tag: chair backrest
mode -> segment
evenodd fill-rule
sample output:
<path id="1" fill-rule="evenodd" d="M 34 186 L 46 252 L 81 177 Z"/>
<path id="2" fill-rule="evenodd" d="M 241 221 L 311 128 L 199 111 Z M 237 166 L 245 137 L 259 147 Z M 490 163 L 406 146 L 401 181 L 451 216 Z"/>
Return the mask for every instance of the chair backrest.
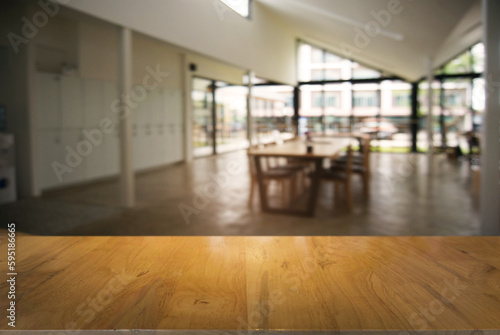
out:
<path id="1" fill-rule="evenodd" d="M 263 163 L 262 165 L 265 170 L 269 170 L 270 169 L 278 166 L 281 165 L 281 159 L 278 157 L 263 157 L 263 159 L 261 160 Z M 266 144 L 265 143 L 265 147 L 273 147 L 277 145 L 282 144 L 275 141 L 273 141 Z"/>
<path id="2" fill-rule="evenodd" d="M 254 146 L 247 149 L 247 156 L 249 167 L 249 171 L 252 177 L 255 177 L 257 174 L 257 170 L 255 164 L 255 159 L 251 152 L 252 152 L 252 149 L 258 149 L 266 147 L 272 144 L 265 145 L 261 144 L 260 144 Z M 274 166 L 272 161 L 271 163 L 271 161 L 272 157 L 267 157 L 263 156 L 265 157 L 260 157 L 259 160 L 261 165 L 261 169 L 264 171 L 268 170 Z"/>

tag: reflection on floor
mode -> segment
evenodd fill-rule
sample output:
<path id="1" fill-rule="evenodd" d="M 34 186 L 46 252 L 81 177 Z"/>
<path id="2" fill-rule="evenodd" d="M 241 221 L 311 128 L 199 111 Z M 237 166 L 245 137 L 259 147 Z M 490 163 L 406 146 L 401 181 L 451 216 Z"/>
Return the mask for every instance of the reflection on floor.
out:
<path id="1" fill-rule="evenodd" d="M 137 177 L 137 204 L 136 208 L 123 210 L 118 205 L 118 181 L 109 181 L 52 192 L 40 198 L 20 201 L 13 204 L 0 206 L 0 219 L 4 222 L 15 221 L 20 231 L 36 234 L 49 235 L 59 234 L 68 235 L 475 235 L 479 234 L 479 221 L 477 195 L 471 194 L 471 178 L 466 161 L 448 161 L 445 156 L 435 156 L 432 178 L 426 175 L 426 155 L 372 153 L 372 179 L 371 196 L 369 200 L 363 199 L 360 180 L 354 176 L 354 211 L 349 213 L 342 198 L 334 201 L 332 187 L 327 182 L 323 185 L 315 218 L 308 218 L 260 213 L 257 196 L 252 209 L 248 207 L 249 180 L 245 152 L 241 151 L 215 157 L 197 159 L 191 164 L 178 164 L 155 171 L 142 174 Z M 228 170 L 228 163 L 238 163 L 241 171 Z M 215 187 L 214 178 L 218 177 L 222 187 Z M 180 210 L 185 209 L 184 217 Z"/>

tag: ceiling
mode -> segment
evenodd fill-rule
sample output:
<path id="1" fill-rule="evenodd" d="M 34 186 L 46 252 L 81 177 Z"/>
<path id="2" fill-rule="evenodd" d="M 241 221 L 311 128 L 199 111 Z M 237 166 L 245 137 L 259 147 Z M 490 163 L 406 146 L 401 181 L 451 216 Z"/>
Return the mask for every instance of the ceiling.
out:
<path id="1" fill-rule="evenodd" d="M 481 11 L 481 0 L 321 0 L 256 0 L 282 17 L 292 28 L 300 39 L 317 45 L 338 54 L 383 71 L 384 73 L 396 75 L 410 81 L 417 80 L 425 76 L 428 71 L 428 58 L 435 69 L 472 45 L 480 41 L 482 36 Z"/>

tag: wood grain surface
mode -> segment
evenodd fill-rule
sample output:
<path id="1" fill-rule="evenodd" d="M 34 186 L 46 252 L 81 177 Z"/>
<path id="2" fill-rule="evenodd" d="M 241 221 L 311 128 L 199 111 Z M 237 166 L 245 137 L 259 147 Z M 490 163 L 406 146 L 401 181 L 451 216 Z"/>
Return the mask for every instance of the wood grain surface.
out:
<path id="1" fill-rule="evenodd" d="M 500 237 L 51 237 L 19 236 L 17 241 L 16 330 L 107 329 L 143 329 L 284 330 L 309 330 L 376 331 L 405 331 L 442 330 L 449 334 L 500 329 Z M 6 318 L 8 284 L 4 280 L 0 285 L 2 320 L 0 329 L 8 329 Z M 5 277 L 7 272 L 5 234 L 2 235 L 0 264 Z"/>

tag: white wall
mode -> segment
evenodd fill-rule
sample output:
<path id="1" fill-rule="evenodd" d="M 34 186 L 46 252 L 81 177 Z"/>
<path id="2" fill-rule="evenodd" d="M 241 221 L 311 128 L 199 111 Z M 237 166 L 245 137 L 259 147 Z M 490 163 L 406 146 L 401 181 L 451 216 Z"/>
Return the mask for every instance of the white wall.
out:
<path id="1" fill-rule="evenodd" d="M 37 196 L 43 190 L 115 175 L 119 172 L 118 134 L 116 130 L 104 135 L 99 144 L 93 146 L 91 155 L 84 156 L 77 166 L 68 166 L 68 146 L 77 152 L 81 141 L 89 140 L 84 133 L 98 129 L 102 120 L 109 119 L 114 127 L 118 128 L 117 112 L 114 103 L 118 98 L 118 26 L 69 10 L 62 10 L 58 15 L 50 19 L 26 45 L 21 45 L 21 52 L 15 56 L 4 36 L 0 37 L 0 44 L 9 50 L 8 64 L 2 64 L 0 83 L 2 87 L 0 101 L 7 105 L 9 131 L 16 133 L 18 158 L 17 162 L 18 190 L 21 196 Z M 236 84 L 241 83 L 244 70 L 203 56 L 139 33 L 133 33 L 133 86 L 144 87 L 144 78 L 157 71 L 168 74 L 153 90 L 148 89 L 145 97 L 135 101 L 131 113 L 133 128 L 134 167 L 136 171 L 157 167 L 189 158 L 185 151 L 186 139 L 190 137 L 189 121 L 190 78 L 194 75 L 227 81 Z M 13 5 L 13 10 L 2 11 L 1 31 L 21 31 L 21 16 L 31 17 L 34 11 L 41 10 L 35 5 L 29 6 Z M 53 168 L 54 161 L 70 167 L 72 172 L 62 173 L 63 181 L 58 180 Z M 74 65 L 76 70 L 69 74 L 61 74 L 62 64 Z M 194 73 L 186 69 L 189 63 L 195 63 L 198 68 Z"/>
<path id="2" fill-rule="evenodd" d="M 111 108 L 113 101 L 118 98 L 117 79 L 118 68 L 117 59 L 117 30 L 113 25 L 101 23 L 94 20 L 83 20 L 60 13 L 48 22 L 28 44 L 34 49 L 34 74 L 29 83 L 33 88 L 30 93 L 31 109 L 34 115 L 31 120 L 35 127 L 33 136 L 36 140 L 33 149 L 37 165 L 35 172 L 35 186 L 38 193 L 43 190 L 114 175 L 118 174 L 118 141 L 117 132 L 104 133 L 98 129 L 102 119 L 110 119 L 116 129 L 117 117 Z M 77 158 L 69 152 L 73 150 L 77 152 L 83 141 L 90 141 L 84 132 L 94 133 L 99 130 L 102 136 L 92 144 L 91 153 Z M 67 75 L 61 73 L 63 64 L 74 66 L 76 71 Z M 60 180 L 54 170 L 54 164 L 64 165 L 69 171 L 59 170 Z"/>
<path id="3" fill-rule="evenodd" d="M 79 20 L 78 25 L 78 66 L 81 77 L 108 80 L 118 82 L 118 53 L 117 49 L 118 43 L 118 28 L 112 25 L 103 23 L 96 20 L 89 21 L 87 20 Z"/>
<path id="4" fill-rule="evenodd" d="M 48 189 L 115 175 L 119 172 L 118 125 L 116 101 L 126 101 L 119 96 L 117 84 L 118 70 L 118 29 L 113 25 L 82 19 L 55 17 L 50 25 L 59 29 L 44 29 L 34 41 L 38 50 L 41 44 L 48 50 L 57 50 L 61 57 L 56 64 L 48 53 L 37 54 L 37 68 L 35 96 L 35 108 L 38 116 L 36 149 L 40 164 L 38 177 L 41 189 Z M 179 51 L 161 42 L 136 34 L 133 41 L 133 87 L 146 94 L 138 96 L 130 95 L 132 107 L 130 116 L 133 124 L 133 147 L 134 167 L 136 171 L 181 161 L 183 149 L 181 58 Z M 90 154 L 80 152 L 83 142 L 90 143 L 86 133 L 100 131 L 101 136 L 97 135 Z M 76 72 L 68 75 L 61 75 L 61 62 L 76 65 Z M 114 130 L 108 134 L 99 129 L 101 122 L 106 119 L 111 120 Z M 166 78 L 160 77 L 160 81 L 150 74 L 158 71 L 169 74 Z M 144 78 L 148 78 L 147 85 L 154 85 L 155 89 L 145 89 Z M 60 179 L 54 171 L 55 163 L 58 167 Z M 81 158 L 76 158 L 72 151 L 76 152 Z M 71 170 L 62 171 L 67 167 Z"/>
<path id="5" fill-rule="evenodd" d="M 131 108 L 132 120 L 132 125 L 134 168 L 139 169 L 145 169 L 181 161 L 183 160 L 183 138 L 184 134 L 182 100 L 182 57 L 179 51 L 157 40 L 138 34 L 133 35 L 133 85 L 140 87 L 154 86 L 154 89 L 146 89 L 147 97 L 142 101 L 137 101 L 137 107 Z M 157 73 L 156 77 L 150 73 Z"/>
<path id="6" fill-rule="evenodd" d="M 236 66 L 241 68 L 254 70 L 257 76 L 288 84 L 295 84 L 295 36 L 290 28 L 277 16 L 257 1 L 253 1 L 252 18 L 247 20 L 213 0 L 192 0 L 188 1 L 174 0 L 110 0 L 106 1 L 96 0 L 72 0 L 66 6 L 119 25 L 128 27 L 134 30 L 170 43 Z"/>
<path id="7" fill-rule="evenodd" d="M 186 56 L 186 61 L 188 65 L 192 63 L 196 64 L 197 70 L 193 72 L 190 72 L 192 76 L 197 76 L 205 78 L 218 80 L 225 81 L 232 84 L 243 84 L 242 80 L 243 76 L 246 72 L 244 70 L 218 62 L 203 56 L 197 55 L 189 52 Z"/>
<path id="8" fill-rule="evenodd" d="M 63 9 L 47 22 L 26 45 L 20 45 L 20 53 L 15 55 L 4 33 L 0 38 L 0 45 L 8 49 L 7 64 L 2 64 L 0 83 L 2 87 L 0 101 L 7 106 L 8 130 L 15 133 L 17 141 L 17 155 L 18 193 L 22 196 L 36 196 L 43 190 L 118 174 L 118 134 L 116 130 L 105 135 L 99 145 L 94 145 L 91 154 L 82 158 L 82 162 L 63 175 L 63 182 L 59 181 L 53 169 L 52 163 L 57 162 L 67 166 L 68 146 L 76 151 L 80 141 L 88 140 L 83 132 L 98 129 L 102 119 L 109 119 L 117 129 L 118 123 L 113 103 L 118 98 L 118 35 L 119 29 L 116 25 L 67 9 Z M 168 72 L 168 76 L 153 90 L 147 90 L 147 97 L 138 101 L 131 115 L 133 125 L 134 167 L 137 171 L 189 159 L 190 117 L 189 105 L 190 97 L 190 81 L 193 75 L 240 84 L 245 70 L 199 54 L 139 33 L 133 33 L 133 84 L 138 87 L 144 86 L 143 80 L 152 71 Z M 29 18 L 40 9 L 36 2 L 31 5 L 10 4 L 11 9 L 2 6 L 0 25 L 1 30 L 20 33 L 23 15 Z M 74 65 L 76 70 L 70 74 L 61 74 L 62 64 Z M 231 12 L 226 12 L 221 24 L 229 24 L 225 20 L 241 20 Z M 189 63 L 197 64 L 197 71 L 188 71 Z M 245 19 L 244 24 L 251 31 L 256 28 Z M 267 68 L 272 69 L 274 65 L 263 62 Z"/>

